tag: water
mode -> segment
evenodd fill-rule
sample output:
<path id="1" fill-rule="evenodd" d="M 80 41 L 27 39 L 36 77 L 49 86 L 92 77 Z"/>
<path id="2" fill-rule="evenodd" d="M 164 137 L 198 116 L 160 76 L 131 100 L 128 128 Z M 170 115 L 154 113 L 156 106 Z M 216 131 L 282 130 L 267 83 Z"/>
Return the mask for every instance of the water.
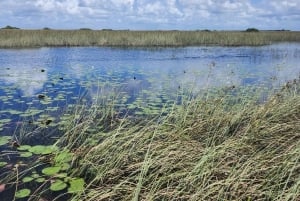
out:
<path id="1" fill-rule="evenodd" d="M 114 103 L 125 108 L 133 108 L 140 113 L 144 110 L 137 109 L 151 105 L 161 105 L 175 98 L 179 92 L 186 91 L 195 94 L 200 93 L 210 88 L 226 87 L 246 85 L 254 85 L 268 89 L 281 86 L 289 80 L 298 79 L 300 72 L 300 44 L 292 43 L 283 43 L 274 45 L 258 47 L 195 47 L 173 48 L 110 48 L 88 47 L 56 48 L 21 49 L 0 49 L 0 129 L 2 134 L 8 131 L 15 132 L 15 127 L 25 120 L 39 124 L 45 123 L 49 119 L 54 122 L 55 118 L 67 105 L 84 101 L 91 103 L 106 101 L 112 101 L 117 94 L 117 99 Z"/>
<path id="2" fill-rule="evenodd" d="M 64 120 L 67 116 L 63 115 L 69 106 L 77 103 L 104 105 L 114 104 L 119 110 L 131 115 L 141 115 L 158 113 L 162 105 L 179 101 L 185 94 L 194 95 L 205 93 L 216 88 L 232 89 L 242 86 L 260 89 L 264 91 L 275 90 L 287 82 L 300 78 L 300 44 L 287 43 L 260 47 L 195 47 L 173 48 L 109 48 L 87 47 L 23 49 L 0 49 L 0 136 L 17 136 L 20 140 L 21 134 L 30 135 L 31 143 L 21 142 L 29 145 L 44 144 L 51 144 L 50 140 L 58 131 L 57 127 L 63 125 Z M 33 162 L 39 154 L 35 154 L 30 158 L 21 155 L 24 151 L 17 153 L 15 148 L 6 145 L 8 137 L 0 142 L 0 184 L 11 183 L 4 175 L 15 174 L 13 170 L 16 163 L 25 165 L 19 165 L 20 171 L 25 171 L 23 176 L 30 176 L 39 174 L 40 178 L 50 179 L 41 172 L 46 165 L 33 169 L 26 170 L 28 164 Z M 14 185 L 7 185 L 6 190 L 1 193 L 0 199 L 12 200 L 16 189 Z M 37 188 L 35 181 L 27 183 L 22 180 L 18 183 L 18 188 L 29 188 L 34 192 Z M 49 193 L 43 194 L 51 200 L 61 194 Z M 46 182 L 45 190 L 51 185 Z M 62 196 L 59 200 L 68 200 Z"/>

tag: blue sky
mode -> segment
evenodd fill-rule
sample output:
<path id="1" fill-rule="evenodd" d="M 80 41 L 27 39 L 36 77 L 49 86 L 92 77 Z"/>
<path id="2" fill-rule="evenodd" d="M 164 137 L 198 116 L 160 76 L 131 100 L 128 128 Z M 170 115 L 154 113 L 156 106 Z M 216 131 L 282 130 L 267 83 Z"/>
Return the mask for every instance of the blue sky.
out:
<path id="1" fill-rule="evenodd" d="M 300 0 L 195 0 L 2 0 L 0 3 L 0 28 L 9 25 L 27 29 L 37 29 L 47 27 L 55 29 L 77 29 L 81 28 L 102 29 L 115 29 L 150 30 L 162 29 L 175 30 L 194 30 L 198 29 L 223 30 L 243 30 L 250 27 L 254 27 L 260 29 L 281 29 L 300 30 Z"/>

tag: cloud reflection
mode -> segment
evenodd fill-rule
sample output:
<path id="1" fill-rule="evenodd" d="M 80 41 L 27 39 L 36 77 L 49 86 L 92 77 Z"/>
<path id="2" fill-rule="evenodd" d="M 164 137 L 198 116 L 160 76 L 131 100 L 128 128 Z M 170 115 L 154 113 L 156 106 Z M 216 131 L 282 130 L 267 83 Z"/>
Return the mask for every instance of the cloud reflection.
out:
<path id="1" fill-rule="evenodd" d="M 33 68 L 30 66 L 13 66 L 11 67 L 1 71 L 0 80 L 6 84 L 9 85 L 13 84 L 15 86 L 22 91 L 23 95 L 28 96 L 32 96 L 43 89 L 44 84 L 47 80 L 47 73 L 35 68 Z"/>

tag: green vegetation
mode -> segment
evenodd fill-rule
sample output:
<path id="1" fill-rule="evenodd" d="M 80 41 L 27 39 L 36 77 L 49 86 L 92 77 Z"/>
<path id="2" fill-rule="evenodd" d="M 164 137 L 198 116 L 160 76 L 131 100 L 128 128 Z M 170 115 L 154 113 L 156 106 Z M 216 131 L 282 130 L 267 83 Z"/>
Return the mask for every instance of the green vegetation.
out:
<path id="1" fill-rule="evenodd" d="M 262 31 L 258 32 L 226 31 L 136 31 L 122 30 L 118 31 L 108 30 L 99 30 L 101 31 L 83 29 L 79 30 L 52 30 L 48 29 L 40 30 L 26 30 L 0 29 L 0 48 L 16 48 L 33 47 L 56 46 L 183 46 L 206 45 L 238 46 L 245 45 L 253 46 L 269 44 L 279 42 L 300 42 L 300 32 L 282 31 Z"/>
<path id="2" fill-rule="evenodd" d="M 31 191 L 29 190 L 31 189 L 22 189 L 18 191 L 17 191 L 15 195 L 16 198 L 24 198 L 29 196 Z"/>
<path id="3" fill-rule="evenodd" d="M 13 26 L 7 25 L 8 26 L 1 28 L 4 29 L 20 29 L 18 28 Z"/>
<path id="4" fill-rule="evenodd" d="M 0 128 L 14 122 L 9 118 L 10 114 L 20 115 L 21 126 L 13 134 L 5 132 L 5 136 L 0 136 L 0 188 L 1 196 L 9 189 L 12 193 L 14 199 L 23 198 L 30 200 L 119 200 L 289 200 L 298 200 L 300 196 L 300 143 L 299 139 L 300 127 L 300 78 L 290 81 L 280 89 L 272 89 L 271 94 L 266 94 L 266 90 L 255 86 L 225 86 L 221 88 L 204 89 L 198 96 L 192 92 L 192 87 L 182 85 L 170 94 L 157 90 L 153 92 L 145 90 L 132 103 L 128 103 L 129 95 L 117 91 L 118 87 L 126 86 L 116 72 L 111 72 L 108 77 L 115 78 L 118 84 L 106 82 L 103 84 L 98 77 L 97 85 L 93 85 L 92 77 L 81 84 L 99 87 L 91 105 L 82 97 L 72 97 L 79 101 L 58 112 L 59 106 L 47 107 L 48 103 L 56 99 L 68 101 L 62 93 L 53 98 L 44 91 L 32 98 L 35 103 L 24 112 L 10 109 L 0 111 L 8 117 L 0 120 Z M 3 101 L 17 100 L 14 95 L 15 88 L 3 87 L 11 96 L 3 96 Z M 27 143 L 29 138 L 37 138 L 39 143 L 54 143 L 49 145 L 39 145 Z M 72 87 L 72 83 L 68 81 L 54 84 Z M 61 74 L 49 78 L 50 82 L 60 80 Z M 43 109 L 36 109 L 33 105 L 38 103 L 44 105 Z M 139 82 L 138 76 L 130 79 L 130 81 Z M 37 72 L 44 73 L 39 68 Z M 169 88 L 162 84 L 162 88 Z M 105 89 L 105 93 L 99 93 Z"/>
<path id="5" fill-rule="evenodd" d="M 10 183 L 16 180 L 16 184 L 28 183 L 32 182 L 41 183 L 40 187 L 33 191 L 28 189 L 16 190 L 15 198 L 30 196 L 31 200 L 40 199 L 48 190 L 72 196 L 72 200 L 256 200 L 296 200 L 300 197 L 299 184 L 300 146 L 299 142 L 300 124 L 300 96 L 299 79 L 290 82 L 279 92 L 271 96 L 267 101 L 262 103 L 260 99 L 260 92 L 247 87 L 233 88 L 229 90 L 214 90 L 198 97 L 184 97 L 181 103 L 162 108 L 159 115 L 148 115 L 132 118 L 132 116 L 119 116 L 117 110 L 96 105 L 91 106 L 84 104 L 78 104 L 65 114 L 76 118 L 67 118 L 61 128 L 64 133 L 53 146 L 35 146 L 23 145 L 18 148 L 16 154 L 30 151 L 37 160 L 29 167 L 21 168 L 26 161 L 14 165 L 13 176 L 6 176 L 6 183 Z M 0 142 L 7 142 L 7 137 L 2 137 Z"/>
<path id="6" fill-rule="evenodd" d="M 255 28 L 250 28 L 246 29 L 246 32 L 259 32 L 259 30 Z"/>
<path id="7" fill-rule="evenodd" d="M 186 100 L 183 104 L 178 106 L 174 105 L 172 111 L 166 116 L 160 115 L 150 119 L 145 118 L 132 122 L 127 118 L 121 119 L 109 119 L 112 129 L 106 131 L 100 128 L 92 135 L 87 130 L 92 127 L 103 125 L 103 121 L 97 123 L 96 112 L 84 121 L 69 135 L 63 136 L 60 140 L 64 146 L 77 150 L 76 155 L 78 163 L 74 173 L 82 176 L 86 179 L 87 187 L 85 191 L 76 195 L 73 200 L 296 200 L 300 197 L 299 184 L 300 146 L 299 142 L 300 124 L 300 90 L 297 82 L 272 97 L 266 102 L 262 104 L 257 104 L 257 98 L 250 98 L 253 94 L 243 93 L 243 89 L 236 91 L 239 96 L 233 96 L 219 92 L 205 97 L 200 97 L 190 100 Z M 96 140 L 96 144 L 91 145 L 91 141 Z"/>

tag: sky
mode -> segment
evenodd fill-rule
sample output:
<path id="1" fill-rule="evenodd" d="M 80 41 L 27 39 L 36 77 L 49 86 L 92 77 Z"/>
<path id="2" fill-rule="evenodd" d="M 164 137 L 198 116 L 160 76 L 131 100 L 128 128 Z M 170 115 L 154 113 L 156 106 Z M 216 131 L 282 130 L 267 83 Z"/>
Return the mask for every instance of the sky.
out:
<path id="1" fill-rule="evenodd" d="M 24 29 L 41 29 L 47 27 L 53 29 L 72 29 L 89 28 L 98 30 L 101 29 L 119 29 L 142 30 L 201 30 L 205 29 L 214 30 L 243 30 L 254 27 L 258 29 L 271 30 L 283 29 L 300 31 L 300 0 L 0 0 L 0 27 L 4 27 L 8 25 L 18 27 Z"/>

